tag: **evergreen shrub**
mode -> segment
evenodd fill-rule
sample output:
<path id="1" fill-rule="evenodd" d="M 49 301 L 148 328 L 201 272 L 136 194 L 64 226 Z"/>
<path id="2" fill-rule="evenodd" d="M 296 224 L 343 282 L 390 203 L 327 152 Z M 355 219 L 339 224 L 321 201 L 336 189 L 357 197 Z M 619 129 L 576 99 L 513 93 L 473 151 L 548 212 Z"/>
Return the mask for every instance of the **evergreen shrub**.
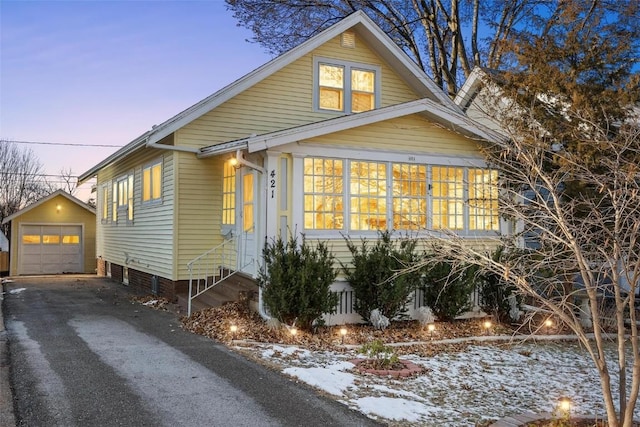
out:
<path id="1" fill-rule="evenodd" d="M 264 302 L 270 314 L 283 323 L 291 325 L 295 324 L 298 328 L 310 330 L 315 322 L 324 314 L 331 313 L 335 311 L 338 300 L 338 294 L 331 292 L 330 287 L 336 278 L 337 272 L 333 267 L 334 258 L 325 243 L 319 242 L 315 248 L 310 247 L 303 237 L 300 245 L 295 237 L 291 236 L 286 243 L 281 237 L 267 244 L 263 250 L 264 265 L 259 274 L 258 283 L 262 290 Z"/>
<path id="2" fill-rule="evenodd" d="M 405 270 L 420 260 L 415 251 L 417 243 L 416 239 L 407 237 L 401 238 L 394 242 L 389 231 L 379 232 L 379 238 L 371 244 L 365 239 L 361 240 L 359 246 L 346 236 L 345 240 L 352 257 L 350 264 L 341 263 L 346 278 L 355 292 L 354 310 L 367 322 L 371 321 L 370 316 L 373 309 L 378 309 L 381 314 L 391 319 L 402 317 L 406 314 L 405 306 L 420 283 L 420 273 L 415 271 L 406 272 Z"/>
<path id="3" fill-rule="evenodd" d="M 462 265 L 458 266 L 451 262 L 447 261 L 440 261 L 436 262 L 427 262 L 422 274 L 422 284 L 424 304 L 431 308 L 436 317 L 440 320 L 448 321 L 453 319 L 471 308 L 471 294 L 475 286 L 475 280 L 477 268 L 470 265 Z"/>

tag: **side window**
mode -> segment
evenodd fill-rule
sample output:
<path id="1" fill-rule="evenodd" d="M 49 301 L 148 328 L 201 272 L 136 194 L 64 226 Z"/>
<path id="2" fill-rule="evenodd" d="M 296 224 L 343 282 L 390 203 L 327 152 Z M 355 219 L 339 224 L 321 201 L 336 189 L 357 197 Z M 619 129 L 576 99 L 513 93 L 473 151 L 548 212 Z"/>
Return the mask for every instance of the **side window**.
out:
<path id="1" fill-rule="evenodd" d="M 234 165 L 233 159 L 225 161 L 223 168 L 223 187 L 222 191 L 223 197 L 222 222 L 223 227 L 226 226 L 231 226 L 235 225 L 236 183 L 236 169 Z"/>
<path id="2" fill-rule="evenodd" d="M 142 201 L 145 202 L 161 201 L 162 191 L 162 159 L 159 160 L 142 168 Z"/>
<path id="3" fill-rule="evenodd" d="M 113 221 L 116 222 L 122 217 L 126 218 L 129 222 L 133 221 L 133 174 L 132 174 L 121 177 L 113 183 L 112 212 Z"/>
<path id="4" fill-rule="evenodd" d="M 101 201 L 101 219 L 103 223 L 107 221 L 108 221 L 109 207 L 110 204 L 108 196 L 108 185 L 104 184 L 101 188 L 100 203 Z"/>

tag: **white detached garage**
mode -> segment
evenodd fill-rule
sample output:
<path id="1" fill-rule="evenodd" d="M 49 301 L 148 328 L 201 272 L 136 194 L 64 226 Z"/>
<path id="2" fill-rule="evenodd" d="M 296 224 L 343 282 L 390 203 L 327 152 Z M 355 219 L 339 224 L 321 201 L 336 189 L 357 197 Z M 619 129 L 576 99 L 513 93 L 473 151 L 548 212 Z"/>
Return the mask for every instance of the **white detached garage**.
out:
<path id="1" fill-rule="evenodd" d="M 10 245 L 10 275 L 60 274 L 67 273 L 94 273 L 96 268 L 95 251 L 95 209 L 65 192 L 59 190 L 6 218 L 2 223 L 11 222 Z"/>

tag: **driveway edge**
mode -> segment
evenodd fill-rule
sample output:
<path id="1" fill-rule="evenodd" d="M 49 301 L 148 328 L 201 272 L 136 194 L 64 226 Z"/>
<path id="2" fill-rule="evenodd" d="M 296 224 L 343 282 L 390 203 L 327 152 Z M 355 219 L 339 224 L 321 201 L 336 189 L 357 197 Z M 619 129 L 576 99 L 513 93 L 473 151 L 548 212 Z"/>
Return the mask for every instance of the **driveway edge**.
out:
<path id="1" fill-rule="evenodd" d="M 0 368 L 0 425 L 5 426 L 15 426 L 16 422 L 13 407 L 13 395 L 10 380 L 10 364 L 8 346 L 9 345 L 7 333 L 5 329 L 3 309 L 5 290 L 5 281 L 0 278 Z"/>

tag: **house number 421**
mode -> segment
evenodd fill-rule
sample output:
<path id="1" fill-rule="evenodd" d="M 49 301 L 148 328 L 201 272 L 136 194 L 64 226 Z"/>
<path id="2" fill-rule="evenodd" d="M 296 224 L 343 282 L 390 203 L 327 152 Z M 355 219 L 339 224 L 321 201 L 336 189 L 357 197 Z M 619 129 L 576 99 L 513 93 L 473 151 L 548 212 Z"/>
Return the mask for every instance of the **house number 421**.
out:
<path id="1" fill-rule="evenodd" d="M 270 196 L 272 199 L 275 198 L 276 180 L 276 171 L 272 170 L 269 175 L 269 180 Z"/>

